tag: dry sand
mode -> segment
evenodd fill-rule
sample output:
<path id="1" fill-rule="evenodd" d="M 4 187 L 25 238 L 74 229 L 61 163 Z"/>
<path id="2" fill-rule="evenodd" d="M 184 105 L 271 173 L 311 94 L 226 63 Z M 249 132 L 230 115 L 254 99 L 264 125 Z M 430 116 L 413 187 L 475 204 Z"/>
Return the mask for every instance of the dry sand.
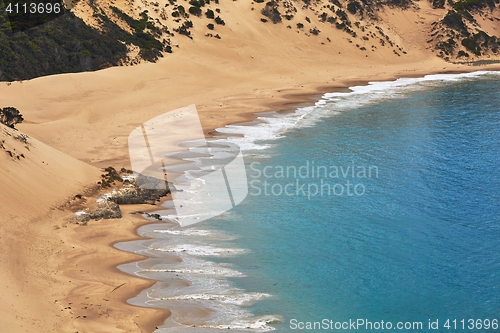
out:
<path id="1" fill-rule="evenodd" d="M 168 312 L 125 305 L 126 300 L 134 296 L 141 290 L 149 286 L 151 282 L 125 275 L 116 269 L 116 265 L 141 257 L 116 250 L 111 246 L 113 242 L 136 238 L 135 229 L 147 221 L 127 213 L 132 209 L 148 210 L 151 206 L 140 205 L 125 207 L 123 219 L 92 222 L 86 227 L 64 222 L 70 212 L 60 209 L 71 197 L 83 191 L 85 187 L 99 179 L 100 173 L 98 169 L 66 155 L 32 138 L 22 137 L 20 132 L 1 125 L 0 130 L 0 178 L 2 182 L 0 194 L 1 209 L 0 258 L 0 325 L 2 332 L 150 332 L 166 318 Z"/>
<path id="2" fill-rule="evenodd" d="M 336 40 L 332 32 L 334 42 L 322 44 L 292 30 L 277 30 L 271 25 L 255 25 L 243 10 L 225 18 L 228 24 L 221 41 L 206 41 L 203 36 L 195 36 L 195 42 L 188 41 L 178 50 L 155 64 L 143 64 L 132 67 L 111 68 L 93 73 L 66 74 L 40 78 L 24 82 L 0 83 L 0 106 L 13 106 L 20 109 L 26 120 L 18 129 L 45 143 L 30 139 L 29 152 L 21 142 L 2 132 L 2 140 L 26 157 L 18 159 L 0 150 L 1 203 L 0 228 L 0 327 L 6 332 L 151 332 L 169 313 L 127 305 L 124 301 L 152 283 L 126 275 L 117 270 L 115 266 L 140 257 L 114 250 L 111 243 L 135 238 L 135 228 L 145 221 L 126 213 L 139 207 L 126 207 L 123 219 L 91 222 L 85 227 L 63 222 L 70 213 L 56 208 L 99 179 L 99 168 L 111 165 L 117 167 L 128 166 L 127 136 L 136 126 L 162 113 L 192 104 L 198 107 L 205 131 L 252 118 L 254 112 L 292 108 L 290 103 L 311 102 L 321 93 L 363 82 L 444 72 L 482 70 L 487 68 L 444 63 L 426 48 L 425 35 L 416 33 L 412 21 L 429 20 L 442 13 L 425 8 L 417 14 L 398 11 L 387 15 L 386 25 L 397 31 L 408 52 L 407 56 L 398 57 L 383 51 L 366 54 L 350 46 L 345 39 Z M 232 6 L 249 6 L 243 2 L 235 2 Z M 490 66 L 497 71 L 500 66 Z"/>

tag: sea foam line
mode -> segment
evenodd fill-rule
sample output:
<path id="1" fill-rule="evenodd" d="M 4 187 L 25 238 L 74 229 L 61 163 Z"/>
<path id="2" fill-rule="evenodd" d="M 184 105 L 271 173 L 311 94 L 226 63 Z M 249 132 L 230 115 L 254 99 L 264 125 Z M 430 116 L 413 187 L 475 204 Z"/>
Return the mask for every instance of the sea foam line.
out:
<path id="1" fill-rule="evenodd" d="M 348 87 L 351 92 L 326 93 L 314 106 L 299 108 L 293 112 L 272 117 L 268 116 L 257 116 L 258 123 L 251 126 L 232 124 L 216 129 L 219 134 L 237 134 L 241 136 L 232 136 L 228 135 L 227 140 L 236 144 L 243 150 L 263 150 L 273 146 L 269 141 L 275 140 L 285 135 L 290 129 L 314 126 L 320 119 L 338 114 L 347 111 L 386 100 L 404 98 L 411 92 L 443 85 L 459 81 L 476 79 L 483 76 L 500 76 L 500 72 L 492 71 L 478 71 L 469 73 L 455 74 L 435 74 L 427 75 L 421 78 L 402 78 L 392 81 L 370 82 L 366 85 Z"/>

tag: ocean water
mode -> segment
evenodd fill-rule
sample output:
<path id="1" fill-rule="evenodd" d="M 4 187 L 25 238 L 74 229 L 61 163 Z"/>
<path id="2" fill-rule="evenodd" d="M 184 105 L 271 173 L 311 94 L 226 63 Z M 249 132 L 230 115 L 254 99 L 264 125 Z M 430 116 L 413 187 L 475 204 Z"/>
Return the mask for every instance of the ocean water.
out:
<path id="1" fill-rule="evenodd" d="M 118 248 L 147 255 L 146 261 L 124 265 L 121 269 L 159 282 L 130 303 L 176 309 L 172 320 L 185 326 L 160 328 L 157 332 L 218 332 L 222 330 L 291 332 L 354 331 L 353 326 L 339 327 L 342 323 L 357 322 L 357 331 L 380 332 L 395 330 L 406 332 L 498 332 L 500 317 L 500 75 L 491 71 L 460 75 L 434 75 L 419 79 L 403 79 L 352 88 L 352 93 L 328 93 L 315 105 L 282 115 L 267 113 L 251 126 L 232 125 L 217 131 L 224 133 L 243 133 L 244 137 L 228 136 L 244 150 L 250 193 L 242 204 L 219 216 L 187 228 L 177 228 L 174 223 L 156 223 L 140 228 L 139 233 L 151 240 L 117 244 Z"/>

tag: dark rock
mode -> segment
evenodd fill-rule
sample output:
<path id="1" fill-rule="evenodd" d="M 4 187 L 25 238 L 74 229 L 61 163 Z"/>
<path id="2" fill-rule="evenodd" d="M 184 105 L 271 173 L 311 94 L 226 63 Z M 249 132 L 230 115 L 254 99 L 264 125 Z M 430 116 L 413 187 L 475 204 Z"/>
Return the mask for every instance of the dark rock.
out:
<path id="1" fill-rule="evenodd" d="M 153 204 L 161 198 L 171 193 L 171 189 L 176 190 L 172 183 L 153 177 L 149 177 L 140 175 L 127 187 L 124 187 L 117 191 L 115 191 L 109 199 L 110 200 L 118 204 Z"/>
<path id="2" fill-rule="evenodd" d="M 90 220 L 113 219 L 121 218 L 122 214 L 119 205 L 110 201 L 106 201 L 101 203 L 96 207 L 92 210 L 84 214 L 78 215 L 70 219 L 77 223 L 81 223 L 85 226 Z"/>

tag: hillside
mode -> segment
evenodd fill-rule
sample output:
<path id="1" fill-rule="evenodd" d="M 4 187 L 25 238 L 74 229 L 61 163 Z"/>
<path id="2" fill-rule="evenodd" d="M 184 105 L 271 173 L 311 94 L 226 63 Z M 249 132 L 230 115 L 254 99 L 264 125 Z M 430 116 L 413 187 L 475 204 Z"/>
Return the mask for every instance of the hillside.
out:
<path id="1" fill-rule="evenodd" d="M 181 49 L 191 42 L 217 44 L 239 29 L 242 42 L 251 31 L 268 31 L 278 34 L 290 32 L 311 38 L 306 42 L 312 45 L 320 44 L 336 50 L 340 44 L 342 49 L 355 49 L 369 57 L 380 53 L 389 60 L 396 57 L 406 57 L 413 52 L 424 50 L 449 62 L 460 62 L 491 61 L 500 59 L 498 48 L 500 31 L 500 0 L 420 0 L 311 0 L 235 1 L 203 0 L 121 1 L 81 0 L 63 15 L 44 24 L 18 32 L 12 32 L 13 23 L 9 23 L 4 10 L 0 11 L 0 48 L 0 81 L 22 80 L 46 75 L 71 72 L 92 71 L 112 66 L 136 64 L 144 61 L 153 62 Z"/>
<path id="2" fill-rule="evenodd" d="M 0 259 L 0 297 L 1 301 L 0 306 L 0 326 L 3 332 L 31 332 L 42 331 L 62 320 L 59 307 L 50 296 L 54 292 L 55 268 L 47 263 L 61 244 L 59 238 L 54 233 L 54 226 L 60 224 L 56 218 L 46 218 L 55 214 L 54 208 L 68 198 L 82 190 L 84 186 L 95 180 L 100 174 L 99 170 L 74 159 L 18 131 L 0 124 L 0 177 L 2 181 L 0 195 L 1 208 L 0 219 L 0 251 L 2 255 Z"/>

